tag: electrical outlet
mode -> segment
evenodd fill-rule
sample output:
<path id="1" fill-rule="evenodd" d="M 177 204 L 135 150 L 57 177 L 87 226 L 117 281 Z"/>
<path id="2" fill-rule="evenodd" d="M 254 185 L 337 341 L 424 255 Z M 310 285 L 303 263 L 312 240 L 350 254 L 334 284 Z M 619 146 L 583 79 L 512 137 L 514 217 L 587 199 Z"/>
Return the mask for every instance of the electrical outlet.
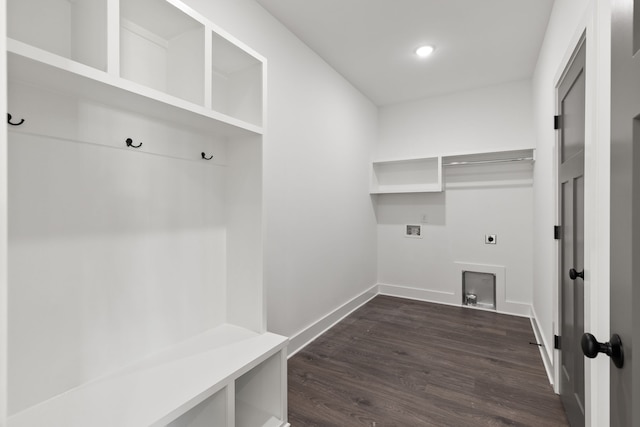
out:
<path id="1" fill-rule="evenodd" d="M 497 242 L 497 235 L 493 234 L 489 234 L 485 235 L 485 244 L 494 244 L 494 246 Z"/>

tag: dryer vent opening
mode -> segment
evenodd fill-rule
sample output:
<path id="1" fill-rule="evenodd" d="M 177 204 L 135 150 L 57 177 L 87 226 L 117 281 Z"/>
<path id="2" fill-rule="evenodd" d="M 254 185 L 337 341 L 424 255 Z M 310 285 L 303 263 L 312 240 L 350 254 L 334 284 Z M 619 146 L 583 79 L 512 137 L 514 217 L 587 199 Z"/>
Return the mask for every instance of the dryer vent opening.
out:
<path id="1" fill-rule="evenodd" d="M 496 275 L 492 273 L 477 272 L 471 271 L 462 271 L 462 304 L 468 306 L 496 310 Z"/>

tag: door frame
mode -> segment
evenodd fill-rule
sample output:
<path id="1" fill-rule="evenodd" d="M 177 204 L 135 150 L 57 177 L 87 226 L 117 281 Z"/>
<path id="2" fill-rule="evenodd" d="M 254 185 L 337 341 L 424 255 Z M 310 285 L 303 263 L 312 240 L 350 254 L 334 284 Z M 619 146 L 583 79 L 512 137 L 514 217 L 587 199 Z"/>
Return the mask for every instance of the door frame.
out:
<path id="1" fill-rule="evenodd" d="M 556 223 L 561 226 L 560 237 L 557 241 L 556 250 L 557 255 L 556 272 L 558 285 L 556 291 L 558 322 L 557 328 L 560 339 L 560 348 L 555 353 L 557 362 L 556 393 L 560 394 L 567 413 L 567 417 L 571 422 L 570 409 L 567 405 L 573 406 L 574 403 L 565 390 L 563 398 L 562 384 L 565 383 L 562 366 L 566 364 L 565 357 L 571 359 L 575 358 L 584 362 L 580 348 L 573 348 L 571 353 L 567 353 L 568 347 L 568 337 L 563 334 L 563 308 L 567 305 L 563 298 L 567 286 L 571 286 L 573 290 L 572 305 L 574 305 L 578 286 L 582 285 L 585 295 L 586 291 L 585 283 L 587 267 L 586 257 L 587 247 L 583 244 L 585 280 L 566 282 L 568 278 L 567 272 L 569 268 L 580 269 L 580 264 L 574 258 L 569 265 L 564 264 L 567 257 L 566 251 L 580 246 L 579 240 L 586 233 L 585 210 L 586 205 L 583 193 L 583 199 L 581 219 L 583 227 L 583 235 L 577 234 L 578 225 L 575 206 L 568 212 L 564 211 L 567 202 L 576 203 L 575 173 L 577 168 L 574 163 L 582 156 L 581 175 L 583 182 L 583 190 L 586 195 L 586 177 L 585 158 L 586 142 L 581 154 L 572 153 L 571 160 L 566 159 L 565 174 L 571 170 L 571 177 L 568 181 L 570 185 L 570 200 L 566 200 L 567 195 L 563 193 L 561 187 L 567 182 L 567 178 L 560 180 L 560 170 L 562 166 L 562 130 L 565 125 L 560 125 L 556 133 L 554 156 L 554 170 L 556 190 Z M 556 114 L 560 116 L 561 124 L 563 112 L 561 96 L 567 96 L 581 74 L 585 75 L 584 92 L 585 109 L 583 113 L 585 138 L 587 129 L 586 92 L 586 77 L 589 73 L 586 67 L 586 54 L 587 44 L 585 32 L 578 41 L 564 70 L 555 87 Z M 565 239 L 567 235 L 564 229 L 570 225 L 575 229 L 571 237 L 571 247 L 567 248 Z M 576 371 L 572 371 L 569 383 L 575 383 L 581 375 Z M 575 73 L 576 61 L 584 62 L 580 72 Z M 586 384 L 584 398 L 584 419 L 586 425 Z M 584 295 L 583 312 L 587 296 Z M 561 88 L 568 83 L 570 88 Z M 573 333 L 580 333 L 575 329 Z M 578 336 L 571 337 L 578 340 Z"/>
<path id="2" fill-rule="evenodd" d="M 7 125 L 4 119 L 0 125 L 0 427 L 4 427 L 6 423 L 8 401 L 7 397 L 8 371 L 7 351 L 8 343 L 8 273 L 8 195 L 8 170 Z M 0 100 L 5 112 L 7 109 L 7 78 L 6 55 L 2 54 L 0 60 Z M 0 51 L 6 52 L 6 12 L 0 19 Z M 0 10 L 6 11 L 6 0 L 0 0 Z"/>
<path id="3" fill-rule="evenodd" d="M 610 122 L 611 6 L 605 2 L 591 0 L 571 39 L 559 64 L 553 83 L 554 111 L 558 111 L 557 88 L 580 43 L 586 40 L 585 158 L 585 185 L 584 252 L 585 276 L 584 282 L 585 294 L 585 329 L 606 342 L 610 334 L 609 303 L 609 232 L 610 158 Z M 599 427 L 609 425 L 609 357 L 599 357 L 585 360 L 585 427 Z M 555 247 L 554 262 L 554 334 L 560 335 L 560 286 L 559 243 Z M 560 203 L 558 169 L 559 165 L 558 144 L 558 135 L 556 135 L 554 150 L 553 171 L 554 198 L 556 225 L 560 220 Z M 559 351 L 553 350 L 553 379 L 555 392 L 559 393 L 560 372 Z M 551 234 L 551 230 L 542 230 Z"/>

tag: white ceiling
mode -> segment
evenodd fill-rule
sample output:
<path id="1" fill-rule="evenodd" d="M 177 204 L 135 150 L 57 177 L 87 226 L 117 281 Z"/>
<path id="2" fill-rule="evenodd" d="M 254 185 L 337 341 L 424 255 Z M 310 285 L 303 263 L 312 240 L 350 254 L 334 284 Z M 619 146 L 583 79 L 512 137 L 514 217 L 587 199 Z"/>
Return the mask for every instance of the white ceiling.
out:
<path id="1" fill-rule="evenodd" d="M 524 79 L 532 76 L 554 0 L 256 0 L 305 43 L 376 104 L 380 106 L 408 101 L 440 94 Z M 427 59 L 418 60 L 413 51 L 422 44 L 431 44 L 437 47 L 435 53 Z"/>

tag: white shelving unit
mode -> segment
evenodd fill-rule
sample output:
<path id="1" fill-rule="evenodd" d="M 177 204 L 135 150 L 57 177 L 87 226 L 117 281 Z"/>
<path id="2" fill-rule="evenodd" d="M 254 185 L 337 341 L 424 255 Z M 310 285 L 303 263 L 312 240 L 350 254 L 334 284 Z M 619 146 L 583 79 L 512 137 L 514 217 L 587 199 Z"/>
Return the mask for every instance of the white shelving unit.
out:
<path id="1" fill-rule="evenodd" d="M 8 25 L 7 48 L 10 57 L 9 72 L 20 76 L 21 81 L 47 86 L 54 90 L 90 98 L 145 114 L 154 109 L 153 114 L 190 126 L 197 125 L 207 130 L 223 128 L 222 134 L 246 130 L 253 133 L 262 133 L 264 71 L 265 59 L 178 0 L 82 0 L 71 2 L 67 0 L 7 0 Z M 251 75 L 251 78 L 236 78 L 231 85 L 217 80 L 221 69 L 229 80 L 236 74 Z"/>
<path id="2" fill-rule="evenodd" d="M 10 427 L 162 426 L 181 427 L 287 426 L 286 383 L 286 338 L 267 332 L 263 284 L 262 219 L 262 151 L 266 59 L 178 0 L 7 0 L 7 38 L 8 111 L 20 126 L 8 126 L 8 198 L 1 203 L 9 210 L 8 256 L 9 272 L 7 305 L 0 305 L 0 316 L 9 326 L 3 359 L 8 360 L 6 404 L 8 415 L 0 424 Z"/>
<path id="3" fill-rule="evenodd" d="M 381 161 L 373 162 L 372 167 L 370 194 L 402 193 L 442 192 L 442 157 L 431 157 L 429 158 L 421 158 L 405 159 Z"/>
<path id="4" fill-rule="evenodd" d="M 497 164 L 520 163 L 533 163 L 535 159 L 535 149 L 522 149 L 487 152 L 459 153 L 428 157 L 372 161 L 370 188 L 370 194 L 424 193 L 442 192 L 444 188 L 443 168 L 454 167 L 490 167 Z"/>

